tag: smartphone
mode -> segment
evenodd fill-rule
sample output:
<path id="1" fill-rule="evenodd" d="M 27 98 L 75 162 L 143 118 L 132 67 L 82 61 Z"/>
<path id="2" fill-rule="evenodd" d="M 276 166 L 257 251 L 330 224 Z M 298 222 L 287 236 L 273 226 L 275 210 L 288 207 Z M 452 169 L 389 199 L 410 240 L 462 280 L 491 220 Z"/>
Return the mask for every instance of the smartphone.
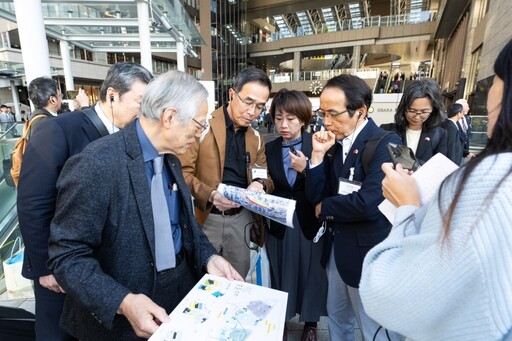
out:
<path id="1" fill-rule="evenodd" d="M 289 148 L 291 153 L 298 157 L 300 157 L 300 156 L 297 151 L 294 147 L 295 146 L 290 146 Z"/>
<path id="2" fill-rule="evenodd" d="M 387 148 L 389 154 L 394 167 L 399 163 L 401 164 L 404 169 L 415 171 L 420 167 L 420 165 L 413 152 L 412 149 L 404 145 L 400 145 L 391 143 L 388 143 Z"/>

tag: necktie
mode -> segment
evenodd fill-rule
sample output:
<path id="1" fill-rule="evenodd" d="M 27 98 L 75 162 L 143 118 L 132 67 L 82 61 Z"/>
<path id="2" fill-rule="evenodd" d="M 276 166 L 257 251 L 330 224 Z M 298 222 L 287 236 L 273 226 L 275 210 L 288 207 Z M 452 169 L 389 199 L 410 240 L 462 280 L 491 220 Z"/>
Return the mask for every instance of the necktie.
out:
<path id="1" fill-rule="evenodd" d="M 155 243 L 156 265 L 157 271 L 160 271 L 175 267 L 176 262 L 174 245 L 172 235 L 172 227 L 171 227 L 169 211 L 165 194 L 162 174 L 163 166 L 163 157 L 159 156 L 153 160 L 154 174 L 151 183 L 151 198 L 154 222 L 155 238 Z"/>

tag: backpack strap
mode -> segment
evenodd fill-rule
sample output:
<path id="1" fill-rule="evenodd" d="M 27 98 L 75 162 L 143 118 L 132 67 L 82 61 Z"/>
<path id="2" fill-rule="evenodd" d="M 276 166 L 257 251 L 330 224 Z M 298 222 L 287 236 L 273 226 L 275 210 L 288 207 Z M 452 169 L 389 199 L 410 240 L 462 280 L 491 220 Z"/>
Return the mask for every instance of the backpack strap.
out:
<path id="1" fill-rule="evenodd" d="M 26 122 L 23 130 L 22 137 L 27 138 L 25 139 L 29 140 L 31 133 L 32 123 L 38 119 L 47 117 L 47 115 L 43 114 L 37 114 Z"/>
<path id="2" fill-rule="evenodd" d="M 109 133 L 105 126 L 98 116 L 96 112 L 92 109 L 91 108 L 87 108 L 83 110 L 84 114 L 89 118 L 98 131 L 102 137 L 105 136 L 109 135 Z"/>
<path id="3" fill-rule="evenodd" d="M 363 169 L 366 175 L 368 171 L 369 164 L 373 158 L 377 147 L 381 143 L 382 139 L 394 132 L 383 130 L 385 129 L 380 129 L 376 133 L 372 135 L 366 143 L 364 150 L 362 152 L 362 161 Z"/>

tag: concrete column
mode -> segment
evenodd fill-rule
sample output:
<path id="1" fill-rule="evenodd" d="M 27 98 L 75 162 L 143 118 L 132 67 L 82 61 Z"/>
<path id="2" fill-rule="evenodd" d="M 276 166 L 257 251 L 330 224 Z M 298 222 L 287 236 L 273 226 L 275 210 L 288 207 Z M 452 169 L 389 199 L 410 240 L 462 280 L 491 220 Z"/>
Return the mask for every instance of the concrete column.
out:
<path id="1" fill-rule="evenodd" d="M 74 90 L 74 82 L 72 72 L 70 55 L 69 50 L 69 46 L 68 41 L 64 40 L 60 40 L 60 48 L 62 61 L 64 72 L 66 90 Z"/>
<path id="2" fill-rule="evenodd" d="M 51 77 L 51 73 L 49 56 L 48 43 L 46 36 L 43 17 L 41 0 L 14 0 L 16 19 L 18 27 L 20 42 L 22 50 L 22 58 L 24 66 L 27 84 L 37 77 L 46 76 Z"/>
<path id="3" fill-rule="evenodd" d="M 176 44 L 177 64 L 177 69 L 180 71 L 185 72 L 185 64 L 184 43 L 180 40 L 176 40 Z"/>
<path id="4" fill-rule="evenodd" d="M 142 67 L 143 66 L 153 74 L 152 65 L 151 40 L 150 35 L 149 7 L 147 1 L 143 0 L 137 0 L 137 11 L 140 43 L 141 63 Z"/>
<path id="5" fill-rule="evenodd" d="M 212 52 L 211 19 L 210 0 L 200 0 L 199 4 L 200 26 L 200 32 L 201 36 L 205 42 L 206 46 L 202 46 L 200 54 L 201 61 L 202 75 L 202 80 L 207 81 L 211 81 L 213 76 Z"/>
<path id="6" fill-rule="evenodd" d="M 18 94 L 16 90 L 15 81 L 11 79 L 10 82 L 11 91 L 12 97 L 12 101 L 14 105 L 14 111 L 16 115 L 17 119 L 21 117 L 21 113 L 20 108 Z"/>
<path id="7" fill-rule="evenodd" d="M 352 62 L 352 68 L 359 69 L 360 65 L 361 53 L 361 46 L 359 45 L 355 45 L 353 48 L 353 52 L 352 57 L 353 55 Z"/>
<path id="8" fill-rule="evenodd" d="M 301 55 L 300 51 L 295 51 L 294 54 L 293 70 L 294 70 L 293 74 L 293 78 L 292 81 L 299 81 L 300 79 L 301 61 Z"/>

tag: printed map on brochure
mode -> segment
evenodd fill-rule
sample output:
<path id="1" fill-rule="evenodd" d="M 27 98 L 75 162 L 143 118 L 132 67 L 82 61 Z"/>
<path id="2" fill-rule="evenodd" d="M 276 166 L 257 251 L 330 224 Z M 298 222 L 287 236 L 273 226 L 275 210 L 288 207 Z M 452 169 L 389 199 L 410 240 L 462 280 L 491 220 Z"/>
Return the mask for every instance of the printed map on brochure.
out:
<path id="1" fill-rule="evenodd" d="M 206 274 L 194 287 L 173 311 L 170 315 L 171 322 L 162 324 L 149 340 L 154 341 L 183 341 L 194 340 L 237 341 L 282 340 L 288 293 L 243 282 L 231 281 L 214 275 Z"/>

